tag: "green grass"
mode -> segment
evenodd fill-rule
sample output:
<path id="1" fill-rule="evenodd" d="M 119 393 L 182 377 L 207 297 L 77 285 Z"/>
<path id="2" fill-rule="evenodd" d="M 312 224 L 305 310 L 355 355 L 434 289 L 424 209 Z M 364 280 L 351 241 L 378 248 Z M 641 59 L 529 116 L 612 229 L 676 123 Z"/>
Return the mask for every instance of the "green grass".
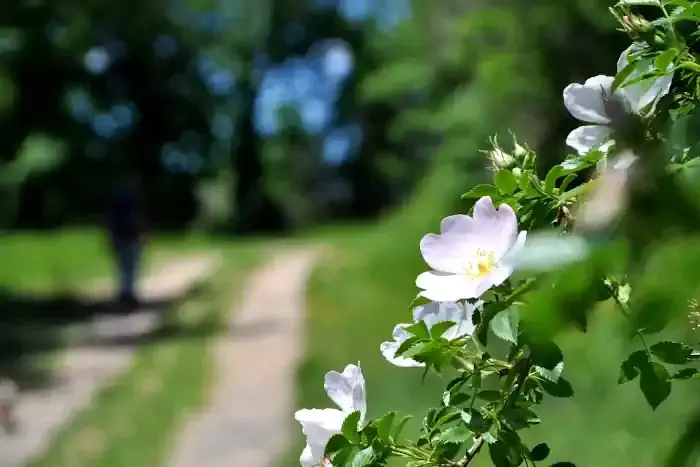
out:
<path id="1" fill-rule="evenodd" d="M 37 289 L 35 288 L 59 290 L 66 288 L 73 289 L 87 279 L 98 276 L 105 277 L 112 273 L 112 266 L 103 241 L 97 231 L 84 229 L 79 230 L 71 229 L 48 234 L 19 232 L 4 235 L 0 243 L 0 256 L 4 265 L 0 270 L 0 287 L 16 290 Z"/>
<path id="2" fill-rule="evenodd" d="M 49 293 L 64 292 L 73 292 L 102 280 L 107 280 L 114 277 L 115 267 L 108 244 L 103 232 L 94 228 L 72 228 L 53 231 L 49 233 L 33 232 L 12 232 L 3 236 L 0 242 L 0 256 L 3 265 L 0 269 L 0 289 L 4 288 L 13 291 L 37 291 Z M 211 244 L 207 238 L 160 235 L 149 238 L 144 251 L 144 271 L 156 260 L 184 251 L 200 249 Z"/>
<path id="3" fill-rule="evenodd" d="M 261 258 L 260 249 L 230 244 L 223 247 L 223 267 L 198 296 L 166 312 L 166 319 L 156 336 L 179 332 L 195 331 L 191 336 L 156 339 L 138 349 L 131 367 L 114 384 L 102 389 L 88 408 L 79 414 L 63 429 L 40 458 L 30 464 L 34 467 L 94 466 L 113 467 L 152 467 L 163 465 L 183 416 L 188 410 L 195 410 L 204 403 L 212 376 L 211 343 L 223 326 L 245 272 Z M 200 241 L 191 243 L 201 248 Z M 211 332 L 196 333 L 199 329 Z"/>

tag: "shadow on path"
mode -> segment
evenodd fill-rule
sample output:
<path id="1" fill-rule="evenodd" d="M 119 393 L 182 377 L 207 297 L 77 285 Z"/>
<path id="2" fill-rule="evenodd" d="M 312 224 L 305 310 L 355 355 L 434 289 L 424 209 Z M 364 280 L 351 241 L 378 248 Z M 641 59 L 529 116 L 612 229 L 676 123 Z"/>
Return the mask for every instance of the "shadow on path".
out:
<path id="1" fill-rule="evenodd" d="M 123 346 L 128 347 L 145 344 L 157 340 L 181 338 L 194 334 L 199 336 L 216 332 L 216 323 L 208 323 L 195 329 L 181 329 L 176 326 L 164 325 L 146 333 L 132 332 L 123 324 L 128 321 L 136 322 L 161 318 L 169 310 L 177 309 L 182 303 L 207 293 L 208 286 L 206 282 L 195 284 L 181 294 L 142 301 L 138 306 L 130 306 L 107 299 L 89 299 L 75 295 L 65 294 L 44 295 L 38 294 L 20 295 L 0 290 L 0 377 L 8 377 L 15 381 L 22 390 L 35 390 L 52 384 L 51 365 L 39 358 L 30 358 L 49 354 L 58 348 Z M 104 332 L 95 331 L 93 324 L 99 320 Z"/>

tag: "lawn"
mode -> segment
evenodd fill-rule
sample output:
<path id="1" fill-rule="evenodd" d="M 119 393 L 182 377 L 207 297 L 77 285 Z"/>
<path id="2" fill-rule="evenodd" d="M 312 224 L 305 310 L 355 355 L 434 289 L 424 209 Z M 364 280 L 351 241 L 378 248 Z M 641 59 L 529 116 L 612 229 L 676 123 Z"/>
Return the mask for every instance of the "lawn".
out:
<path id="1" fill-rule="evenodd" d="M 46 233 L 31 233 L 23 232 L 3 234 L 0 238 L 0 256 L 4 265 L 0 270 L 0 287 L 15 291 L 19 290 L 66 291 L 79 286 L 87 279 L 97 277 L 107 277 L 112 274 L 112 266 L 103 239 L 97 231 L 85 229 L 69 229 Z"/>

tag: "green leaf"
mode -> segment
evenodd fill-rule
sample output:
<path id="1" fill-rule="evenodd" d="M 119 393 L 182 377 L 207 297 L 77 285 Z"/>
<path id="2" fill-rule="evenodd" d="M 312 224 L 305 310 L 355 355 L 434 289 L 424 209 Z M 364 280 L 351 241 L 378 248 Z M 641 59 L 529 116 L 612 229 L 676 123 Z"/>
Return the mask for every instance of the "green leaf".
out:
<path id="1" fill-rule="evenodd" d="M 532 170 L 523 170 L 520 175 L 518 179 L 518 184 L 521 190 L 526 191 L 530 183 L 530 175 L 532 174 Z"/>
<path id="2" fill-rule="evenodd" d="M 405 415 L 396 425 L 393 435 L 393 439 L 396 441 L 399 437 L 404 428 L 408 421 L 414 418 L 410 415 Z"/>
<path id="3" fill-rule="evenodd" d="M 489 445 L 491 445 L 498 442 L 497 435 L 497 431 L 495 426 L 490 426 L 492 427 L 488 431 L 483 433 L 482 436 L 485 442 Z"/>
<path id="4" fill-rule="evenodd" d="M 556 187 L 556 182 L 564 170 L 560 165 L 554 165 L 547 174 L 545 178 L 544 186 L 544 190 L 549 194 L 553 194 Z"/>
<path id="5" fill-rule="evenodd" d="M 564 192 L 559 195 L 559 199 L 560 205 L 574 198 L 584 194 L 590 190 L 595 184 L 592 182 L 588 182 L 583 184 Z"/>
<path id="6" fill-rule="evenodd" d="M 569 462 L 557 462 L 553 464 L 552 463 L 550 467 L 575 467 L 577 466 L 573 463 Z"/>
<path id="7" fill-rule="evenodd" d="M 438 339 L 442 337 L 444 333 L 456 325 L 456 323 L 449 321 L 444 321 L 434 324 L 430 329 L 430 335 L 432 339 Z"/>
<path id="8" fill-rule="evenodd" d="M 536 462 L 545 460 L 549 456 L 550 450 L 549 446 L 545 443 L 541 443 L 532 448 L 531 454 L 531 459 Z"/>
<path id="9" fill-rule="evenodd" d="M 475 431 L 483 431 L 485 425 L 485 421 L 483 416 L 478 410 L 473 409 L 462 410 L 461 415 L 462 419 L 467 425 L 471 429 Z"/>
<path id="10" fill-rule="evenodd" d="M 671 385 L 669 375 L 665 368 L 661 365 L 655 362 L 649 362 L 641 368 L 640 388 L 652 409 L 654 410 L 671 394 Z"/>
<path id="11" fill-rule="evenodd" d="M 574 173 L 570 173 L 572 174 L 567 175 L 562 182 L 559 188 L 561 192 L 563 192 L 567 189 L 570 184 L 577 176 L 578 175 Z"/>
<path id="12" fill-rule="evenodd" d="M 350 446 L 350 441 L 341 434 L 334 434 L 329 440 L 326 445 L 325 450 L 325 456 L 329 457 L 333 454 L 349 446 Z"/>
<path id="13" fill-rule="evenodd" d="M 657 56 L 654 60 L 654 66 L 658 71 L 666 73 L 678 54 L 678 50 L 673 48 L 666 50 Z"/>
<path id="14" fill-rule="evenodd" d="M 625 81 L 635 70 L 639 64 L 639 60 L 631 61 L 619 72 L 616 75 L 613 82 L 611 92 L 613 92 L 619 88 Z"/>
<path id="15" fill-rule="evenodd" d="M 414 336 L 414 337 L 409 338 L 401 344 L 395 353 L 395 357 L 403 356 L 409 349 L 413 348 L 413 346 L 418 344 L 422 340 Z"/>
<path id="16" fill-rule="evenodd" d="M 559 378 L 560 378 L 564 368 L 564 362 L 560 362 L 560 363 L 556 365 L 554 369 L 550 370 L 540 366 L 534 366 L 535 371 L 541 376 L 547 380 L 553 382 L 557 382 Z"/>
<path id="17" fill-rule="evenodd" d="M 500 192 L 495 186 L 483 184 L 482 185 L 478 185 L 473 188 L 468 192 L 462 195 L 462 199 L 477 199 L 485 196 L 489 196 L 495 199 L 496 198 L 500 199 Z"/>
<path id="18" fill-rule="evenodd" d="M 515 176 L 511 171 L 504 169 L 500 169 L 494 177 L 494 181 L 495 185 L 501 193 L 508 195 L 512 194 L 518 187 L 518 181 Z"/>
<path id="19" fill-rule="evenodd" d="M 438 440 L 445 443 L 458 443 L 460 444 L 465 442 L 472 438 L 473 436 L 472 432 L 463 424 L 459 424 L 444 431 L 439 435 Z"/>
<path id="20" fill-rule="evenodd" d="M 488 446 L 491 459 L 495 467 L 516 467 L 521 464 L 522 455 L 518 449 L 519 445 L 507 443 L 503 441 L 499 440 L 498 441 Z"/>
<path id="21" fill-rule="evenodd" d="M 645 351 L 639 350 L 634 352 L 621 364 L 620 373 L 618 379 L 618 384 L 622 384 L 634 380 L 639 374 L 641 368 L 649 363 L 648 356 Z"/>
<path id="22" fill-rule="evenodd" d="M 700 357 L 700 353 L 693 348 L 685 344 L 676 342 L 667 341 L 663 341 L 650 346 L 650 351 L 657 357 L 664 362 L 670 364 L 686 364 Z"/>
<path id="23" fill-rule="evenodd" d="M 341 432 L 342 434 L 350 443 L 357 444 L 360 442 L 360 436 L 358 432 L 359 422 L 362 414 L 358 411 L 354 411 L 346 417 L 342 425 Z"/>
<path id="24" fill-rule="evenodd" d="M 433 342 L 422 342 L 417 344 L 413 346 L 401 355 L 405 358 L 412 358 L 418 356 L 425 356 L 434 352 L 442 348 L 442 346 L 440 343 L 432 341 Z"/>
<path id="25" fill-rule="evenodd" d="M 370 466 L 375 459 L 376 458 L 376 454 L 372 446 L 370 446 L 358 452 L 353 459 L 352 463 L 352 467 L 363 467 Z"/>
<path id="26" fill-rule="evenodd" d="M 432 428 L 437 428 L 441 426 L 455 421 L 460 418 L 460 410 L 454 407 L 443 407 L 437 411 L 434 416 L 435 420 L 432 424 Z"/>
<path id="27" fill-rule="evenodd" d="M 378 437 L 385 443 L 387 443 L 390 441 L 392 425 L 395 417 L 395 412 L 389 412 L 380 418 L 376 421 L 377 433 Z"/>
<path id="28" fill-rule="evenodd" d="M 348 444 L 348 445 L 340 449 L 330 456 L 330 459 L 333 465 L 338 466 L 342 466 L 346 465 L 349 461 L 355 454 L 359 449 L 355 446 Z"/>
<path id="29" fill-rule="evenodd" d="M 673 5 L 682 7 L 686 9 L 691 9 L 692 5 L 690 1 L 688 0 L 670 0 L 666 3 L 669 5 Z"/>
<path id="30" fill-rule="evenodd" d="M 476 333 L 477 338 L 482 344 L 486 345 L 488 340 L 488 330 L 490 327 L 491 320 L 500 312 L 508 308 L 508 303 L 504 302 L 492 302 L 486 304 L 481 314 L 481 318 Z"/>
<path id="31" fill-rule="evenodd" d="M 513 306 L 496 314 L 490 323 L 490 326 L 495 335 L 504 340 L 517 344 L 519 317 L 517 308 Z"/>
<path id="32" fill-rule="evenodd" d="M 520 430 L 541 423 L 541 421 L 535 412 L 525 407 L 506 407 L 501 410 L 501 415 L 504 420 L 516 430 Z"/>
<path id="33" fill-rule="evenodd" d="M 700 378 L 700 371 L 694 368 L 687 368 L 680 370 L 671 377 L 671 379 L 682 380 L 686 380 L 694 378 Z"/>
<path id="34" fill-rule="evenodd" d="M 421 339 L 426 339 L 426 340 L 430 339 L 430 331 L 425 322 L 421 320 L 405 328 L 407 332 Z"/>
<path id="35" fill-rule="evenodd" d="M 553 370 L 563 361 L 563 354 L 561 350 L 554 342 L 550 341 L 532 338 L 532 336 L 529 336 L 524 340 L 530 351 L 530 356 L 534 365 L 540 366 L 546 369 Z"/>
<path id="36" fill-rule="evenodd" d="M 572 397 L 574 393 L 573 389 L 569 382 L 563 378 L 559 378 L 557 382 L 553 382 L 544 380 L 540 382 L 544 390 L 549 394 L 554 397 L 561 398 L 565 398 Z"/>

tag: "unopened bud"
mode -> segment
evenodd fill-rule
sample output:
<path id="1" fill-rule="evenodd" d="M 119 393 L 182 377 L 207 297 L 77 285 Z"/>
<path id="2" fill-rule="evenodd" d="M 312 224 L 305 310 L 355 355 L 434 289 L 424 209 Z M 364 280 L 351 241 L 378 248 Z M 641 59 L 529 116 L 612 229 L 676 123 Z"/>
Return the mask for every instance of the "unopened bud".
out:
<path id="1" fill-rule="evenodd" d="M 635 15 L 631 15 L 627 16 L 623 16 L 622 20 L 624 29 L 629 33 L 636 34 L 648 32 L 652 30 L 653 28 L 649 22 L 643 18 Z"/>
<path id="2" fill-rule="evenodd" d="M 516 158 L 517 159 L 521 160 L 525 158 L 529 152 L 527 149 L 516 142 L 514 142 L 514 149 L 513 153 Z"/>
<path id="3" fill-rule="evenodd" d="M 489 152 L 489 156 L 492 162 L 494 167 L 499 169 L 508 168 L 512 167 L 516 161 L 511 155 L 505 152 L 497 147 Z"/>

